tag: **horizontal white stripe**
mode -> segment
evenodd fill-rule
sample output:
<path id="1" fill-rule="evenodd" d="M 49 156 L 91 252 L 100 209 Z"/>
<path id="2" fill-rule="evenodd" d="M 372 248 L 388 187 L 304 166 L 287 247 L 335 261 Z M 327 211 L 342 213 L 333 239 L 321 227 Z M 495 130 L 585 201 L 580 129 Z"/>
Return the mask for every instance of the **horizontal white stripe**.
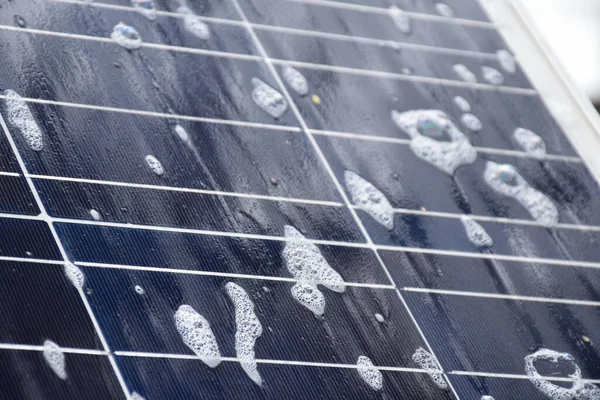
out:
<path id="1" fill-rule="evenodd" d="M 207 276 L 246 279 L 273 281 L 281 282 L 294 283 L 298 281 L 296 279 L 285 277 L 257 275 L 251 274 L 244 274 L 220 272 L 198 270 L 182 269 L 159 267 L 154 267 L 127 265 L 80 261 L 75 261 L 74 264 L 86 267 L 140 271 L 155 272 L 169 273 L 189 275 Z M 394 290 L 396 286 L 390 285 L 369 283 L 345 282 L 345 286 L 374 289 Z"/>
<path id="2" fill-rule="evenodd" d="M 408 287 L 400 288 L 402 291 L 455 296 L 472 297 L 492 299 L 535 302 L 548 303 L 556 303 L 570 305 L 575 305 L 596 307 L 600 307 L 600 301 L 593 301 L 557 298 L 553 298 L 530 296 L 512 295 L 492 293 L 475 292 L 465 291 L 435 289 Z"/>
<path id="3" fill-rule="evenodd" d="M 531 380 L 531 377 L 525 375 L 513 374 L 501 373 L 485 372 L 463 371 L 451 371 L 446 374 L 452 375 L 467 376 L 485 377 L 507 379 L 516 379 Z M 539 377 L 544 380 L 550 381 L 565 382 L 573 382 L 575 379 L 567 377 L 545 376 Z M 582 379 L 582 381 L 590 383 L 596 384 L 600 383 L 600 379 Z"/>
<path id="4" fill-rule="evenodd" d="M 45 346 L 41 345 L 16 344 L 0 343 L 0 350 L 13 350 L 36 351 L 43 351 Z M 106 356 L 110 354 L 105 351 L 101 350 L 85 349 L 72 348 L 68 347 L 60 347 L 60 349 L 63 353 L 76 354 L 97 355 Z"/>

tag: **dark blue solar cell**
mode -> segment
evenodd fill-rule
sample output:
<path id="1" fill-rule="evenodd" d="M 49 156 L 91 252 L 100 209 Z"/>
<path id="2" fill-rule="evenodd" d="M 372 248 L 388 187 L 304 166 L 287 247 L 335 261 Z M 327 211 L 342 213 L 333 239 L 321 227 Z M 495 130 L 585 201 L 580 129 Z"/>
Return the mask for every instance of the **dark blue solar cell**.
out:
<path id="1" fill-rule="evenodd" d="M 5 232 L 0 238 L 0 256 L 11 257 L 30 257 L 39 259 L 54 260 L 61 260 L 60 254 L 48 225 L 45 221 L 5 218 L 0 218 L 0 231 Z"/>
<path id="2" fill-rule="evenodd" d="M 24 178 L 19 176 L 0 176 L 0 186 L 2 189 L 0 192 L 0 212 L 8 213 L 36 215 L 40 212 Z"/>

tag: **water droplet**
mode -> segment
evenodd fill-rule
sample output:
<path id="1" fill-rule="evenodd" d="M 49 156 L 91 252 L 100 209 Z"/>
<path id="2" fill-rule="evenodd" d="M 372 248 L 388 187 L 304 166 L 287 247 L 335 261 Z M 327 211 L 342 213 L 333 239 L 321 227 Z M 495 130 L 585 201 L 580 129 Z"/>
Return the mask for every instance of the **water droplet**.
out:
<path id="1" fill-rule="evenodd" d="M 466 113 L 461 116 L 461 120 L 462 124 L 471 130 L 471 131 L 476 132 L 480 131 L 483 127 L 481 122 L 474 114 L 468 113 Z"/>
<path id="2" fill-rule="evenodd" d="M 269 179 L 271 180 L 270 181 L 272 185 L 277 186 L 279 183 L 277 179 L 273 177 Z"/>
<path id="3" fill-rule="evenodd" d="M 101 220 L 101 216 L 99 212 L 94 209 L 91 209 L 90 211 L 90 215 L 94 221 L 99 221 Z"/>
<path id="4" fill-rule="evenodd" d="M 374 366 L 372 362 L 368 357 L 364 356 L 359 356 L 357 363 L 357 370 L 361 378 L 374 390 L 379 391 L 383 389 L 383 376 L 381 372 Z"/>
<path id="5" fill-rule="evenodd" d="M 383 316 L 384 315 L 382 315 L 378 313 L 376 313 L 375 316 L 376 320 L 381 323 L 385 322 L 385 320 Z"/>
<path id="6" fill-rule="evenodd" d="M 25 251 L 27 252 L 25 254 L 29 257 L 33 256 L 33 253 L 29 251 Z"/>
<path id="7" fill-rule="evenodd" d="M 135 292 L 140 295 L 144 295 L 145 293 L 145 292 L 144 288 L 139 285 L 136 285 L 134 288 Z"/>
<path id="8" fill-rule="evenodd" d="M 140 48 L 142 44 L 142 39 L 138 32 L 132 27 L 120 22 L 113 28 L 113 32 L 111 34 L 111 39 L 121 46 L 127 49 L 132 50 Z"/>
<path id="9" fill-rule="evenodd" d="M 22 28 L 24 28 L 28 25 L 27 24 L 25 20 L 22 16 L 18 15 L 15 15 L 14 17 L 14 21 L 16 25 Z"/>
<path id="10" fill-rule="evenodd" d="M 502 49 L 496 52 L 499 62 L 502 68 L 507 72 L 511 74 L 515 74 L 517 69 L 516 61 L 511 53 L 506 50 Z"/>
<path id="11" fill-rule="evenodd" d="M 255 103 L 274 118 L 279 119 L 287 110 L 288 104 L 282 94 L 258 78 L 252 78 L 251 82 L 253 87 L 252 94 L 252 98 Z"/>
<path id="12" fill-rule="evenodd" d="M 471 111 L 471 107 L 469 102 L 463 97 L 459 96 L 455 96 L 453 100 L 456 105 L 461 111 L 466 113 Z"/>
<path id="13" fill-rule="evenodd" d="M 454 12 L 447 4 L 443 3 L 436 3 L 435 7 L 436 7 L 437 12 L 444 17 L 452 18 L 456 17 Z"/>
<path id="14" fill-rule="evenodd" d="M 306 96 L 309 91 L 308 82 L 304 75 L 294 68 L 289 65 L 284 66 L 282 71 L 282 75 L 287 84 L 298 94 L 302 96 Z"/>
<path id="15" fill-rule="evenodd" d="M 181 140 L 184 142 L 188 142 L 190 139 L 189 135 L 185 129 L 181 126 L 177 124 L 174 128 L 175 132 L 180 139 Z"/>
<path id="16" fill-rule="evenodd" d="M 493 85 L 502 85 L 504 82 L 504 78 L 502 74 L 497 70 L 491 67 L 487 66 L 482 66 L 481 69 L 484 80 Z"/>
<path id="17" fill-rule="evenodd" d="M 398 29 L 402 32 L 406 34 L 410 33 L 411 29 L 411 23 L 409 15 L 404 11 L 395 6 L 391 6 L 388 10 L 391 17 L 394 23 Z"/>
<path id="18" fill-rule="evenodd" d="M 455 64 L 453 67 L 454 72 L 458 75 L 459 78 L 466 82 L 471 83 L 477 83 L 477 78 L 473 72 L 469 70 L 470 69 L 463 64 Z"/>
<path id="19" fill-rule="evenodd" d="M 136 9 L 143 15 L 150 20 L 155 20 L 157 17 L 157 13 L 154 4 L 153 0 L 131 0 L 132 6 Z"/>
<path id="20" fill-rule="evenodd" d="M 315 94 L 314 93 L 311 97 L 312 102 L 317 105 L 321 104 L 321 100 L 319 96 Z"/>
<path id="21" fill-rule="evenodd" d="M 26 102 L 14 90 L 6 90 L 4 93 L 6 97 L 5 102 L 7 110 L 9 122 L 18 129 L 28 146 L 35 151 L 41 151 L 43 148 L 43 140 L 41 131 Z"/>
<path id="22" fill-rule="evenodd" d="M 148 155 L 144 158 L 147 164 L 151 171 L 155 173 L 156 175 L 161 176 L 165 173 L 164 168 L 160 161 L 154 156 L 152 155 Z"/>

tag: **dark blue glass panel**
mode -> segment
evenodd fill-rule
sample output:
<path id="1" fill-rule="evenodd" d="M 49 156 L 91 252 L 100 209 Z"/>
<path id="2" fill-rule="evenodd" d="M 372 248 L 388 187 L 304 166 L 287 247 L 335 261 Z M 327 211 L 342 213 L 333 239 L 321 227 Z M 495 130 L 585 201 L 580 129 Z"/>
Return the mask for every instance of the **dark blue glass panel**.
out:
<path id="1" fill-rule="evenodd" d="M 56 260 L 62 260 L 61 256 L 56 245 L 51 232 L 46 222 L 42 221 L 5 218 L 0 218 L 0 232 L 4 232 L 0 237 L 0 256 L 17 257 L 30 257 L 39 259 Z"/>
<path id="2" fill-rule="evenodd" d="M 8 213 L 23 214 L 36 215 L 40 213 L 34 198 L 31 193 L 28 185 L 26 181 L 23 177 L 9 176 L 0 176 L 0 212 Z"/>

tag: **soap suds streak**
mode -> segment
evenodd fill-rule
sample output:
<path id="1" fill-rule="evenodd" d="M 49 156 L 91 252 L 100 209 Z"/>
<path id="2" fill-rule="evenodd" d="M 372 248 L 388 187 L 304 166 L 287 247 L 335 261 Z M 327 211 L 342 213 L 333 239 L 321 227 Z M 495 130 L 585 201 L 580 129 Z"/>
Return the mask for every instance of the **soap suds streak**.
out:
<path id="1" fill-rule="evenodd" d="M 19 94 L 12 90 L 7 90 L 3 93 L 6 97 L 5 102 L 9 121 L 13 126 L 17 128 L 28 146 L 35 151 L 41 151 L 43 148 L 43 140 L 42 133 L 26 102 L 22 98 Z"/>
<path id="2" fill-rule="evenodd" d="M 389 230 L 394 229 L 394 210 L 390 203 L 383 193 L 369 182 L 352 171 L 345 171 L 344 176 L 345 186 L 349 193 L 353 204 L 365 211 L 375 220 Z"/>
<path id="3" fill-rule="evenodd" d="M 251 81 L 253 87 L 252 96 L 254 103 L 274 118 L 277 119 L 283 116 L 283 114 L 288 110 L 288 104 L 282 94 L 258 78 L 254 77 Z"/>
<path id="4" fill-rule="evenodd" d="M 132 27 L 127 25 L 120 21 L 117 25 L 115 25 L 111 34 L 111 39 L 121 46 L 129 50 L 139 49 L 142 45 L 142 41 L 141 37 L 137 31 Z"/>
<path id="5" fill-rule="evenodd" d="M 418 348 L 412 357 L 412 360 L 422 368 L 431 378 L 438 387 L 444 389 L 448 388 L 448 385 L 444 378 L 442 369 L 435 357 L 429 352 L 422 348 Z"/>
<path id="6" fill-rule="evenodd" d="M 359 356 L 357 363 L 357 370 L 361 378 L 374 390 L 379 391 L 383 389 L 383 375 L 373 364 L 369 357 L 363 356 Z"/>
<path id="7" fill-rule="evenodd" d="M 203 316 L 198 313 L 190 306 L 184 304 L 179 307 L 174 316 L 175 325 L 184 343 L 209 367 L 214 368 L 220 364 L 221 360 L 221 356 L 217 342 L 209 323 Z"/>
<path id="8" fill-rule="evenodd" d="M 409 15 L 404 11 L 395 6 L 391 6 L 388 10 L 389 14 L 397 28 L 402 32 L 406 34 L 410 33 L 411 29 L 411 23 Z"/>
<path id="9" fill-rule="evenodd" d="M 288 270 L 298 282 L 291 288 L 291 293 L 295 300 L 317 315 L 322 315 L 325 310 L 325 298 L 318 288 L 318 285 L 322 285 L 335 292 L 342 293 L 345 291 L 345 284 L 342 277 L 330 266 L 315 244 L 306 241 L 306 238 L 297 230 L 291 226 L 285 226 L 284 231 L 285 237 L 289 239 L 286 244 L 282 252 L 282 257 Z"/>
<path id="10" fill-rule="evenodd" d="M 192 34 L 197 37 L 203 40 L 208 40 L 211 35 L 210 29 L 207 24 L 202 21 L 190 8 L 186 5 L 184 0 L 180 0 L 180 5 L 177 9 L 177 13 L 184 15 L 183 21 L 185 29 Z"/>
<path id="11" fill-rule="evenodd" d="M 62 380 L 66 380 L 68 376 L 66 369 L 66 365 L 65 356 L 62 350 L 59 345 L 54 342 L 50 340 L 46 340 L 43 345 L 43 356 L 47 364 L 58 377 Z"/>
<path id="12" fill-rule="evenodd" d="M 513 133 L 513 138 L 517 144 L 521 149 L 537 158 L 541 159 L 545 157 L 547 152 L 545 143 L 541 137 L 535 133 L 529 130 L 519 127 Z"/>
<path id="13" fill-rule="evenodd" d="M 437 12 L 441 15 L 445 17 L 451 18 L 455 17 L 455 13 L 454 12 L 447 4 L 443 3 L 436 3 L 435 7 L 436 7 Z"/>
<path id="14" fill-rule="evenodd" d="M 484 228 L 470 217 L 465 215 L 461 216 L 461 223 L 462 223 L 468 238 L 475 246 L 480 247 L 491 247 L 493 244 L 493 240 L 487 233 Z"/>
<path id="15" fill-rule="evenodd" d="M 505 49 L 501 49 L 496 52 L 496 54 L 499 60 L 500 66 L 501 64 L 502 69 L 510 74 L 515 74 L 517 69 L 517 65 L 515 60 L 512 54 Z"/>
<path id="16" fill-rule="evenodd" d="M 466 82 L 471 83 L 477 83 L 477 78 L 475 74 L 471 71 L 463 64 L 457 64 L 453 66 L 454 73 L 455 72 L 459 78 Z"/>
<path id="17" fill-rule="evenodd" d="M 504 76 L 497 70 L 491 67 L 487 66 L 482 66 L 481 69 L 484 80 L 493 85 L 502 85 L 504 82 Z"/>
<path id="18" fill-rule="evenodd" d="M 460 96 L 454 96 L 453 101 L 458 108 L 463 112 L 466 113 L 471 111 L 471 106 L 470 104 L 464 97 Z"/>
<path id="19" fill-rule="evenodd" d="M 445 113 L 439 110 L 415 110 L 403 112 L 392 110 L 391 116 L 396 125 L 408 134 L 411 138 L 410 148 L 416 156 L 440 169 L 451 176 L 460 165 L 472 164 L 477 158 L 477 153 L 467 138 L 454 124 Z"/>
<path id="20" fill-rule="evenodd" d="M 600 399 L 600 388 L 590 383 L 583 381 L 581 371 L 579 367 L 575 362 L 573 356 L 567 353 L 560 353 L 549 349 L 543 348 L 525 357 L 525 370 L 527 375 L 531 377 L 531 381 L 534 386 L 551 400 L 591 400 Z M 534 363 L 541 360 L 549 361 L 555 363 L 563 361 L 572 363 L 575 369 L 574 373 L 568 376 L 573 379 L 572 387 L 568 388 L 554 384 L 542 378 L 535 367 Z"/>
<path id="21" fill-rule="evenodd" d="M 82 289 L 85 281 L 85 276 L 83 272 L 73 263 L 67 262 L 64 267 L 65 274 L 72 284 L 78 289 Z"/>
<path id="22" fill-rule="evenodd" d="M 300 72 L 294 68 L 288 65 L 285 65 L 282 70 L 282 75 L 285 81 L 298 95 L 305 96 L 308 94 L 309 90 L 308 83 L 306 77 Z"/>
<path id="23" fill-rule="evenodd" d="M 157 18 L 157 12 L 153 0 L 131 0 L 132 6 L 136 9 L 143 15 L 150 20 L 153 21 Z"/>
<path id="24" fill-rule="evenodd" d="M 240 364 L 250 379 L 260 386 L 262 385 L 262 379 L 257 367 L 255 352 L 255 345 L 256 341 L 262 334 L 263 330 L 262 325 L 254 311 L 254 304 L 244 289 L 234 283 L 230 282 L 225 285 L 227 293 L 234 305 L 236 325 L 235 342 L 236 355 L 239 360 Z"/>
<path id="25" fill-rule="evenodd" d="M 155 156 L 151 155 L 147 155 L 145 158 L 146 163 L 152 172 L 159 176 L 163 175 L 165 171 L 163 166 L 162 164 Z"/>
<path id="26" fill-rule="evenodd" d="M 552 226 L 557 224 L 559 220 L 558 210 L 554 204 L 547 196 L 531 187 L 517 171 L 511 165 L 505 164 L 503 165 L 488 161 L 485 168 L 484 175 L 485 182 L 498 193 L 511 197 L 519 202 L 522 206 L 526 208 L 532 217 L 538 222 L 547 226 Z"/>
<path id="27" fill-rule="evenodd" d="M 145 400 L 145 398 L 136 392 L 133 392 L 131 395 L 130 400 Z"/>
<path id="28" fill-rule="evenodd" d="M 461 121 L 463 125 L 470 129 L 471 131 L 476 132 L 480 131 L 483 127 L 481 122 L 474 114 L 468 113 L 464 113 L 461 117 Z"/>

